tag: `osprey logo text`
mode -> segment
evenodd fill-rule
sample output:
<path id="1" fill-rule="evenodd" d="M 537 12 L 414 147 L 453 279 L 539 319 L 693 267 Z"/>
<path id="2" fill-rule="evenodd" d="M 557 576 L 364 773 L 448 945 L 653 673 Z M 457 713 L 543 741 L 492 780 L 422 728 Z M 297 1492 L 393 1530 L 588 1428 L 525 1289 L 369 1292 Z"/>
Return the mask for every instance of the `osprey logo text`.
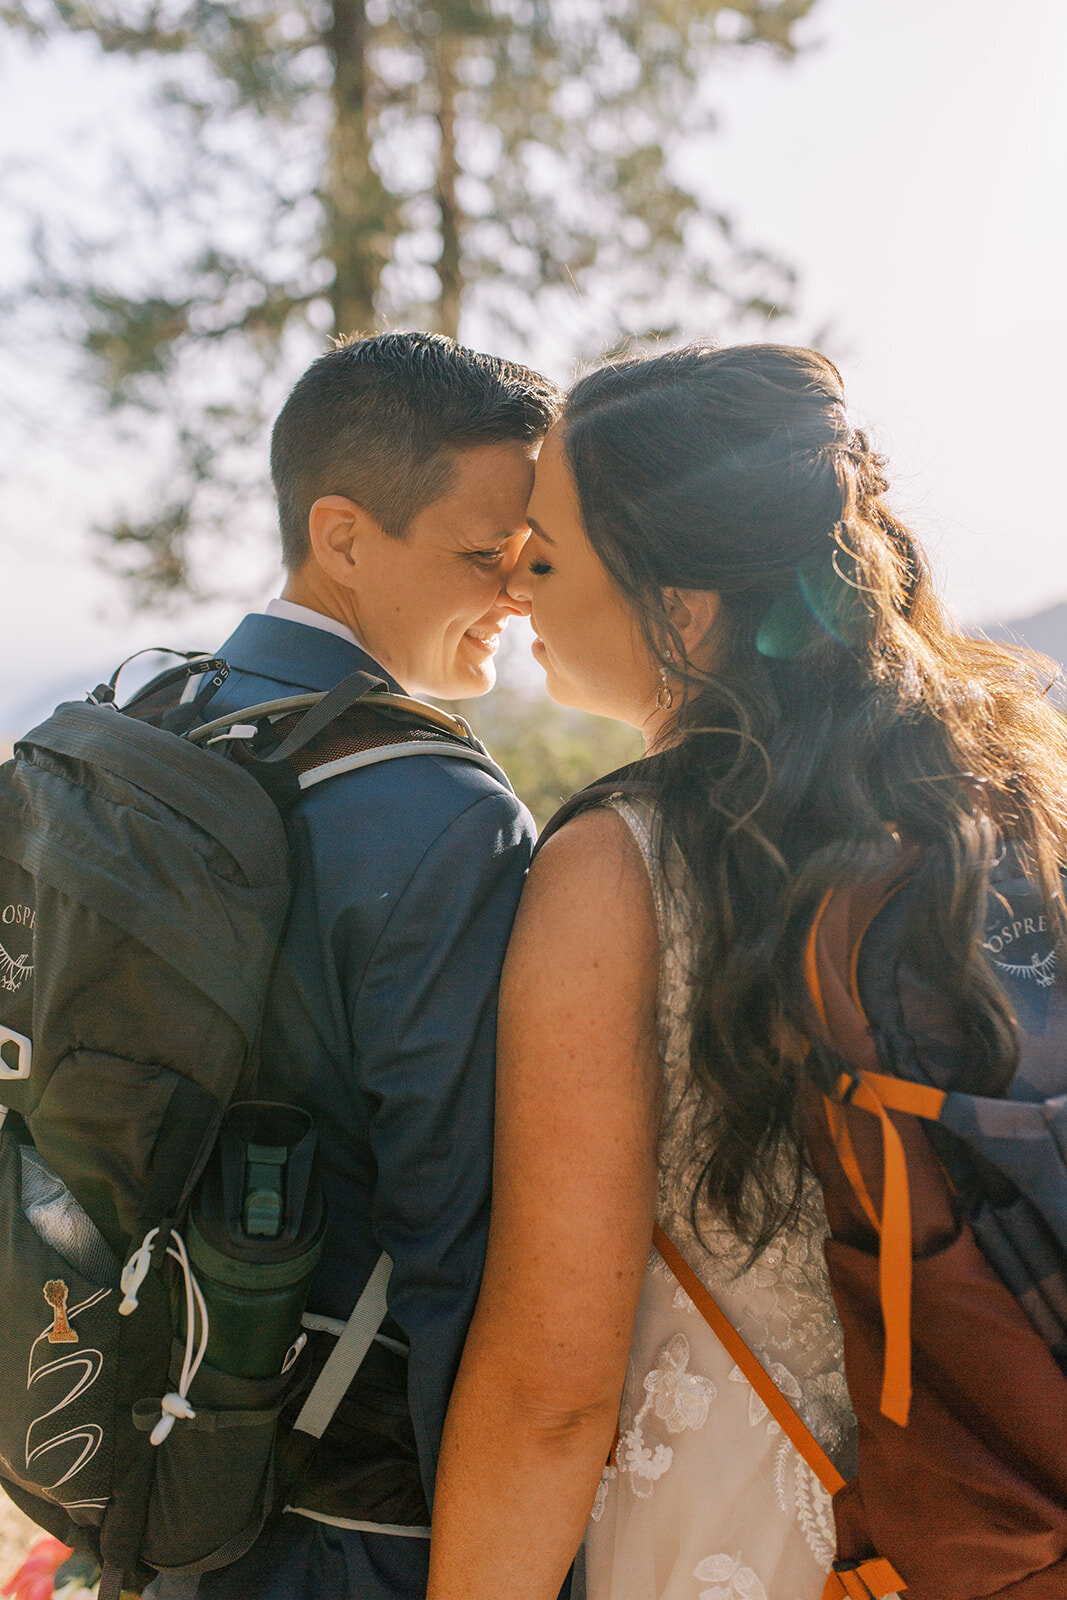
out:
<path id="1" fill-rule="evenodd" d="M 1049 946 L 1047 920 L 1044 914 L 1027 916 L 1020 915 L 999 927 L 988 931 L 983 947 L 992 958 L 993 965 L 1013 979 L 1035 980 L 1040 987 L 1050 987 L 1056 982 L 1057 952 Z M 1014 959 L 1004 959 L 1012 946 L 1011 955 Z"/>
<path id="2" fill-rule="evenodd" d="M 21 903 L 8 903 L 0 913 L 0 922 L 5 926 L 27 926 L 31 931 L 35 928 L 36 913 L 33 908 Z"/>
<path id="3" fill-rule="evenodd" d="M 0 988 L 12 993 L 17 991 L 26 977 L 30 976 L 34 970 L 33 964 L 28 962 L 28 957 L 25 953 L 14 958 L 0 943 Z"/>

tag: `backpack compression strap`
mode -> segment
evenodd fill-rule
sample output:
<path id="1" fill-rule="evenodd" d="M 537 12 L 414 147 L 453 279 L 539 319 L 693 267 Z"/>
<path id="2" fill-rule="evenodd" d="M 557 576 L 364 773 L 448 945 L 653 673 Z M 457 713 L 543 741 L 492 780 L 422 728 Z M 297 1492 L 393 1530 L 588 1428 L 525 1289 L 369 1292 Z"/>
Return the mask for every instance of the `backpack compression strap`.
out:
<path id="1" fill-rule="evenodd" d="M 787 1398 L 783 1394 L 665 1232 L 657 1225 L 652 1233 L 654 1247 L 784 1433 L 831 1497 L 844 1487 L 846 1482 Z M 826 1582 L 821 1600 L 879 1600 L 904 1588 L 903 1580 L 886 1558 L 873 1558 L 857 1563 L 835 1562 Z"/>
<path id="2" fill-rule="evenodd" d="M 387 1308 L 387 1288 L 392 1269 L 392 1259 L 383 1251 L 334 1347 L 307 1396 L 293 1427 L 316 1438 L 321 1438 L 347 1391 L 383 1322 Z"/>
<path id="3" fill-rule="evenodd" d="M 823 1097 L 830 1131 L 840 1162 L 861 1206 L 879 1241 L 879 1288 L 885 1343 L 880 1411 L 903 1428 L 907 1424 L 911 1398 L 912 1219 L 908 1169 L 903 1142 L 888 1113 L 892 1110 L 937 1121 L 947 1096 L 935 1087 L 882 1074 L 857 987 L 856 966 L 860 942 L 877 914 L 911 874 L 915 862 L 907 856 L 882 881 L 869 887 L 868 901 L 856 926 L 852 927 L 847 893 L 832 889 L 826 893 L 812 923 L 804 953 L 804 978 L 816 1015 L 835 1046 L 854 1070 L 842 1074 L 832 1096 Z M 852 1103 L 880 1120 L 884 1176 L 880 1215 L 865 1184 L 841 1106 Z M 842 984 L 843 969 L 847 969 L 847 984 Z"/>

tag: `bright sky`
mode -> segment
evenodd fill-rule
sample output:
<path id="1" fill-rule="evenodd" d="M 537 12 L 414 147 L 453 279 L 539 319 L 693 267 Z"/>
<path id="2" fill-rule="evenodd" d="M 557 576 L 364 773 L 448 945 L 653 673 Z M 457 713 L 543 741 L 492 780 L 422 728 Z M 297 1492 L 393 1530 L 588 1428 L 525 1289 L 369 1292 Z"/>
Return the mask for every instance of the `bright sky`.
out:
<path id="1" fill-rule="evenodd" d="M 732 210 L 747 237 L 776 249 L 800 268 L 806 335 L 825 327 L 824 344 L 845 370 L 857 419 L 869 424 L 889 457 L 897 504 L 928 539 L 949 603 L 966 619 L 1010 620 L 1067 597 L 1062 478 L 1067 360 L 1067 95 L 1067 6 L 1057 0 L 862 0 L 822 0 L 805 32 L 816 45 L 791 68 L 763 59 L 727 62 L 720 87 L 721 132 L 691 154 L 716 201 Z M 84 534 L 114 485 L 102 439 L 70 436 L 56 415 L 63 451 L 12 426 L 22 385 L 36 383 L 26 354 L 0 355 L 0 543 L 5 611 L 0 637 L 0 730 L 14 726 L 46 685 L 72 693 L 113 658 L 156 640 L 211 646 L 228 630 L 235 607 L 220 606 L 169 619 L 127 615 L 114 583 L 93 566 Z M 104 146 L 103 133 L 125 115 L 118 77 L 81 48 L 30 59 L 16 50 L 0 68 L 0 160 L 4 166 L 55 150 L 63 172 L 46 194 L 52 204 L 74 203 Z"/>

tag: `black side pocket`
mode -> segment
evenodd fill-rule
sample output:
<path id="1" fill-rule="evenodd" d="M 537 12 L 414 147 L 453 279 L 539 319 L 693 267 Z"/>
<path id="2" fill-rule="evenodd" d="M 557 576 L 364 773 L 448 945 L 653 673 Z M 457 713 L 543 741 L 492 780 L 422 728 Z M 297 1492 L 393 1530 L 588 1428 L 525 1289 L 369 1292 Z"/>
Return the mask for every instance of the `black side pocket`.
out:
<path id="1" fill-rule="evenodd" d="M 4 1335 L 0 1351 L 0 1474 L 19 1489 L 61 1510 L 75 1525 L 96 1526 L 100 1523 L 112 1489 L 116 1363 L 119 1339 L 117 1279 L 120 1265 L 80 1206 L 30 1145 L 22 1145 L 9 1125 L 0 1132 L 0 1273 L 4 1286 Z"/>
<path id="2" fill-rule="evenodd" d="M 287 1505 L 316 1515 L 426 1531 L 430 1522 L 407 1395 L 408 1359 L 375 1341 L 321 1439 L 315 1440 L 292 1429 L 299 1406 L 286 1416 L 281 1451 Z M 336 1341 L 330 1334 L 312 1332 L 307 1353 L 312 1375 L 320 1370 Z"/>
<path id="3" fill-rule="evenodd" d="M 302 1365 L 299 1361 L 288 1373 L 265 1379 L 240 1378 L 201 1364 L 188 1394 L 197 1416 L 177 1421 L 167 1438 L 157 1447 L 156 1471 L 141 1554 L 145 1563 L 175 1573 L 206 1571 L 232 1563 L 252 1545 L 270 1512 L 273 1496 L 274 1450 L 280 1412 L 298 1377 Z M 149 1433 L 160 1417 L 160 1401 L 156 1399 L 141 1401 L 133 1417 L 138 1428 Z M 170 1380 L 176 1387 L 184 1354 L 184 1344 L 174 1344 Z"/>

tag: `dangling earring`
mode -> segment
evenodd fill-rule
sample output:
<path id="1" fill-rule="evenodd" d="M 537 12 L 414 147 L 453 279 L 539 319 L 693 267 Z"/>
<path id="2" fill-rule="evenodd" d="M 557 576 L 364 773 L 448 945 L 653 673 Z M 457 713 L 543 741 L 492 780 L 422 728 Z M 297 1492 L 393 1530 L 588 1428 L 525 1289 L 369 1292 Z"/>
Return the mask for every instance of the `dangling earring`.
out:
<path id="1" fill-rule="evenodd" d="M 656 703 L 659 709 L 666 711 L 672 708 L 674 701 L 673 691 L 670 686 L 667 667 L 661 663 L 659 669 L 661 685 L 657 695 Z"/>

